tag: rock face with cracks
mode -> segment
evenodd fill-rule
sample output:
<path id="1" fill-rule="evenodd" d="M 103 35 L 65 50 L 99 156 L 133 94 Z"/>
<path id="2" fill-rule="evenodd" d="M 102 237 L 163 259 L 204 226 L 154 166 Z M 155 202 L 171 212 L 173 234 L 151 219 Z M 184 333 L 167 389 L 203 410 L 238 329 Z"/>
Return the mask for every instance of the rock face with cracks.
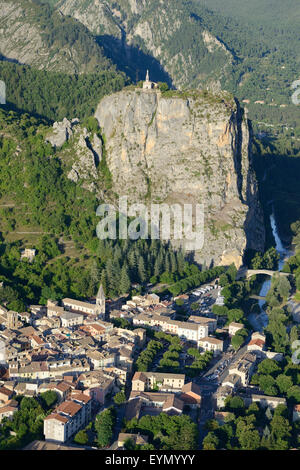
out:
<path id="1" fill-rule="evenodd" d="M 127 195 L 129 203 L 140 202 L 149 205 L 153 203 L 204 205 L 204 243 L 203 248 L 195 252 L 195 258 L 199 263 L 214 264 L 235 264 L 240 267 L 245 249 L 264 250 L 265 232 L 261 207 L 259 202 L 256 178 L 251 166 L 251 126 L 237 102 L 227 93 L 213 94 L 199 91 L 187 92 L 170 91 L 162 94 L 159 90 L 146 91 L 139 89 L 126 89 L 120 92 L 103 98 L 99 104 L 95 114 L 106 142 L 106 162 L 112 175 L 114 191 L 120 195 Z"/>

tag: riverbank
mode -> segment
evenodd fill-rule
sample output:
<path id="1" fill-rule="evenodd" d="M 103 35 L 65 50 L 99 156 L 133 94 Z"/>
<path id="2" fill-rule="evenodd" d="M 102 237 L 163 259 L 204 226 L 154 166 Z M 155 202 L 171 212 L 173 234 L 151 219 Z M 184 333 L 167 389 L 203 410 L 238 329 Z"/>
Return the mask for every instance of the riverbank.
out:
<path id="1" fill-rule="evenodd" d="M 279 235 L 276 221 L 275 216 L 273 211 L 270 216 L 270 223 L 275 241 L 275 247 L 277 252 L 279 256 L 278 269 L 279 273 L 282 269 L 287 259 L 294 255 L 294 251 L 292 249 L 292 245 L 285 247 Z M 252 313 L 248 315 L 248 319 L 254 330 L 262 332 L 264 328 L 266 328 L 268 324 L 269 319 L 267 314 L 263 307 L 265 303 L 265 299 L 260 299 L 258 303 L 260 310 L 260 314 Z M 271 278 L 269 278 L 263 282 L 263 283 L 259 293 L 259 297 L 265 298 L 270 289 L 271 285 Z"/>

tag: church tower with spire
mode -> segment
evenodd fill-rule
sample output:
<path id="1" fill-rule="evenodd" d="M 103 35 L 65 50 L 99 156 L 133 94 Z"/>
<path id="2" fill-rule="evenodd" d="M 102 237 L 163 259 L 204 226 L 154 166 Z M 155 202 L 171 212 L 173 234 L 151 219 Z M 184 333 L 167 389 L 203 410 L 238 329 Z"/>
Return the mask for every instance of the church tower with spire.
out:
<path id="1" fill-rule="evenodd" d="M 149 70 L 147 70 L 145 82 L 144 80 L 143 85 L 143 89 L 146 90 L 152 90 L 153 88 L 157 88 L 157 84 L 154 82 L 150 81 L 149 72 Z"/>
<path id="2" fill-rule="evenodd" d="M 106 310 L 106 300 L 105 295 L 102 284 L 100 284 L 96 298 L 96 306 L 97 314 L 99 315 L 103 315 L 104 317 Z"/>

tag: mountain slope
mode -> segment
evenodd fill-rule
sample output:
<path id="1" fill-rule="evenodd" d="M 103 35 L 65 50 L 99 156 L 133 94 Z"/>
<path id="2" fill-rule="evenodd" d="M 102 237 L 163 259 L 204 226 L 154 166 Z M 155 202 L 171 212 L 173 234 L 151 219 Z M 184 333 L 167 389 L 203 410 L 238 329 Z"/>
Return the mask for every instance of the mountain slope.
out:
<path id="1" fill-rule="evenodd" d="M 43 4 L 37 0 L 0 0 L 0 54 L 6 59 L 23 64 L 28 64 L 40 69 L 54 70 L 69 73 L 78 73 L 94 71 L 101 69 L 106 69 L 111 66 L 110 62 L 105 56 L 101 48 L 96 42 L 85 26 L 70 17 L 66 17 L 55 11 L 48 4 Z"/>
<path id="2" fill-rule="evenodd" d="M 167 82 L 181 88 L 198 88 L 209 87 L 214 89 L 223 88 L 233 93 L 241 100 L 247 100 L 250 117 L 258 123 L 264 122 L 275 126 L 273 131 L 279 131 L 285 127 L 294 127 L 295 114 L 291 100 L 291 83 L 298 78 L 300 71 L 300 59 L 298 43 L 298 28 L 299 6 L 295 0 L 290 0 L 284 4 L 278 0 L 265 0 L 252 2 L 231 0 L 227 2 L 202 0 L 92 0 L 88 2 L 84 0 L 59 0 L 54 6 L 66 15 L 73 16 L 86 25 L 92 33 L 98 36 L 98 41 L 103 47 L 107 56 L 135 81 L 142 80 L 148 67 L 154 80 Z M 264 102 L 262 106 L 255 102 Z"/>
<path id="3" fill-rule="evenodd" d="M 196 2 L 222 14 L 228 16 L 238 18 L 252 22 L 257 22 L 260 24 L 266 24 L 274 26 L 280 25 L 291 26 L 298 26 L 300 19 L 300 5 L 298 0 L 285 0 L 283 3 L 282 0 L 251 0 L 251 3 L 247 0 L 226 0 L 225 2 L 222 0 L 195 0 Z"/>
<path id="4" fill-rule="evenodd" d="M 53 121 L 62 120 L 65 116 L 69 119 L 76 117 L 82 119 L 87 117 L 93 114 L 100 98 L 106 94 L 120 90 L 128 81 L 124 75 L 112 69 L 97 72 L 82 74 L 70 74 L 45 70 L 38 70 L 29 66 L 23 66 L 6 61 L 0 61 L 0 78 L 6 82 L 7 109 L 23 110 Z"/>
<path id="5" fill-rule="evenodd" d="M 144 0 L 140 2 L 133 0 L 123 0 L 116 2 L 109 0 L 93 0 L 87 3 L 81 0 L 61 0 L 56 3 L 56 8 L 64 14 L 73 16 L 87 26 L 93 34 L 98 35 L 98 41 L 103 46 L 106 53 L 119 67 L 127 72 L 134 80 L 143 79 L 147 68 L 151 68 L 151 74 L 154 80 L 165 80 L 173 83 L 177 86 L 197 86 L 212 80 L 216 82 L 231 71 L 232 55 L 226 47 L 192 16 L 183 1 L 174 0 Z M 162 75 L 161 66 L 167 74 Z"/>

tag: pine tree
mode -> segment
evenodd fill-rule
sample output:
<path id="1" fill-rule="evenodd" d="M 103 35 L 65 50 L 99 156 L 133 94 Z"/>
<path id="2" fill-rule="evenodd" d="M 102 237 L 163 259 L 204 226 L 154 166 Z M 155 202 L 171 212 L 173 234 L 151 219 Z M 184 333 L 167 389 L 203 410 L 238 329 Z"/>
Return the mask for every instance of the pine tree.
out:
<path id="1" fill-rule="evenodd" d="M 269 421 L 272 419 L 273 415 L 272 416 L 272 412 L 269 406 L 266 410 L 265 415 Z"/>
<path id="2" fill-rule="evenodd" d="M 162 271 L 162 266 L 161 259 L 158 255 L 157 257 L 154 264 L 154 276 L 159 277 L 161 275 Z"/>
<path id="3" fill-rule="evenodd" d="M 184 273 L 185 263 L 185 259 L 183 251 L 180 249 L 177 253 L 177 259 L 178 271 L 181 277 Z"/>
<path id="4" fill-rule="evenodd" d="M 119 291 L 119 286 L 121 270 L 119 264 L 113 262 L 110 258 L 107 262 L 106 267 L 106 271 L 107 275 L 109 292 L 112 297 L 118 295 Z"/>
<path id="5" fill-rule="evenodd" d="M 122 258 L 122 254 L 121 249 L 119 245 L 116 245 L 114 248 L 114 255 L 113 257 L 114 263 L 119 264 L 120 264 Z"/>
<path id="6" fill-rule="evenodd" d="M 294 341 L 298 340 L 298 329 L 296 325 L 295 325 L 291 328 L 290 333 L 290 344 L 292 345 Z"/>
<path id="7" fill-rule="evenodd" d="M 105 269 L 103 269 L 101 275 L 101 282 L 105 295 L 108 295 L 108 285 L 107 274 Z"/>
<path id="8" fill-rule="evenodd" d="M 169 258 L 169 254 L 168 251 L 165 255 L 164 264 L 164 271 L 169 273 L 171 270 L 171 266 Z"/>
<path id="9" fill-rule="evenodd" d="M 170 254 L 171 271 L 173 273 L 177 272 L 177 265 L 176 256 L 174 252 L 172 251 Z"/>
<path id="10" fill-rule="evenodd" d="M 140 256 L 138 260 L 138 273 L 140 282 L 142 283 L 146 281 L 146 273 L 144 260 L 142 256 Z"/>
<path id="11" fill-rule="evenodd" d="M 129 271 L 127 263 L 124 263 L 121 271 L 120 286 L 120 294 L 128 294 L 130 290 L 131 284 L 129 275 Z"/>
<path id="12" fill-rule="evenodd" d="M 94 295 L 99 283 L 100 274 L 96 259 L 95 261 L 94 259 L 91 265 L 89 276 L 89 283 L 88 294 L 89 296 Z"/>
<path id="13" fill-rule="evenodd" d="M 130 278 L 133 282 L 137 282 L 138 281 L 137 262 L 136 254 L 134 249 L 131 249 L 129 253 L 128 254 L 127 258 L 129 266 L 130 274 Z"/>

